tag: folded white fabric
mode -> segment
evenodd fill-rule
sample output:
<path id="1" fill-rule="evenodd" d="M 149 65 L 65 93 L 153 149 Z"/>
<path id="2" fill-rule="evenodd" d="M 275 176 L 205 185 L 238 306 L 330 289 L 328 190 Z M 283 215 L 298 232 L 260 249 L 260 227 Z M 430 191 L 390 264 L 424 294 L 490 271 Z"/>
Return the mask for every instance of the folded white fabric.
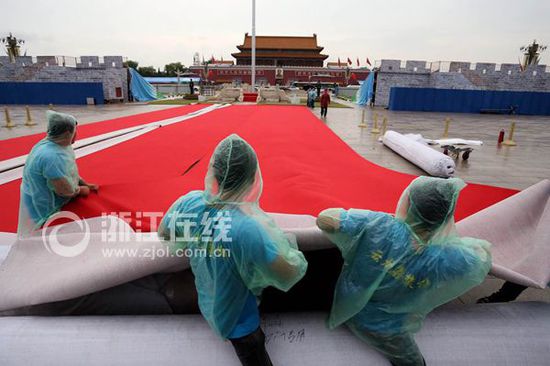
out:
<path id="1" fill-rule="evenodd" d="M 16 241 L 13 245 L 2 245 L 9 253 L 4 261 L 0 261 L 0 311 L 8 310 L 26 306 L 71 299 L 116 286 L 153 274 L 181 271 L 189 268 L 189 254 L 184 252 L 174 252 L 167 243 L 159 240 L 156 233 L 136 233 L 124 220 L 111 216 L 106 216 L 71 222 L 46 229 L 45 235 Z M 301 250 L 314 250 L 332 247 L 332 243 L 316 228 L 314 216 L 302 215 L 270 214 L 287 235 L 296 236 Z M 55 229 L 55 235 L 50 236 Z"/>
<path id="2" fill-rule="evenodd" d="M 483 141 L 479 140 L 469 140 L 457 138 L 454 138 L 450 139 L 441 139 L 431 140 L 427 139 L 425 140 L 428 144 L 432 145 L 436 145 L 437 144 L 442 146 L 445 145 L 462 145 L 479 146 L 483 145 Z"/>
<path id="3" fill-rule="evenodd" d="M 507 199 L 497 203 L 462 220 L 457 225 L 457 229 L 460 235 L 484 239 L 492 243 L 491 251 L 493 259 L 492 274 L 498 277 L 515 283 L 537 288 L 545 288 L 550 281 L 550 180 L 544 180 Z"/>

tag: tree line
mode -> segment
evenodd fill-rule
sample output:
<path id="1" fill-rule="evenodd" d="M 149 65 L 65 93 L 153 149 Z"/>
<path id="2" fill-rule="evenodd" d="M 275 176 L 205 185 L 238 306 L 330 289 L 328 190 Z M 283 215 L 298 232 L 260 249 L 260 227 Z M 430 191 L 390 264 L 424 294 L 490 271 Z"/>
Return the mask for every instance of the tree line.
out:
<path id="1" fill-rule="evenodd" d="M 188 72 L 189 68 L 184 65 L 180 62 L 176 62 L 170 63 L 165 65 L 163 70 L 160 68 L 156 68 L 152 66 L 142 66 L 140 67 L 138 61 L 129 60 L 125 62 L 125 66 L 136 69 L 141 76 L 148 77 L 176 77 L 178 72 L 182 73 L 184 72 Z"/>

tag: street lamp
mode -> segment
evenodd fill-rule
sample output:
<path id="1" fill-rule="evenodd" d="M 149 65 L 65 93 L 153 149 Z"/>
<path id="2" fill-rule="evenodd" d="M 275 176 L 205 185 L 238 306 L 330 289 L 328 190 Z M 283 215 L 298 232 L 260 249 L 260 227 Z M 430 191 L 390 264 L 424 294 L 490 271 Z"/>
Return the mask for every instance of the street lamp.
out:
<path id="1" fill-rule="evenodd" d="M 10 33 L 7 37 L 0 39 L 1 42 L 5 44 L 10 61 L 11 62 L 15 62 L 15 58 L 20 56 L 20 45 L 24 44 L 25 42 L 24 40 L 18 39 Z"/>
<path id="2" fill-rule="evenodd" d="M 527 66 L 532 65 L 537 65 L 540 59 L 540 53 L 548 47 L 538 44 L 534 39 L 533 43 L 526 46 L 523 46 L 519 49 L 524 52 L 523 69 L 527 68 Z"/>

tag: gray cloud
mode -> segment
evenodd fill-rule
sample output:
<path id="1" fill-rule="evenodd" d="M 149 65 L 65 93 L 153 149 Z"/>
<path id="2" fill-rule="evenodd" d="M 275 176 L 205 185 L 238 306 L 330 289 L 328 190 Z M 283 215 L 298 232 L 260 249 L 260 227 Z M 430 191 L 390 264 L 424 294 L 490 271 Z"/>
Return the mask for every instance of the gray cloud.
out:
<path id="1" fill-rule="evenodd" d="M 275 1 L 257 0 L 257 33 L 265 35 L 308 35 L 315 33 L 331 60 L 359 57 L 362 63 L 367 56 L 371 59 L 392 58 L 426 60 L 459 60 L 483 62 L 517 62 L 520 55 L 519 48 L 534 38 L 550 44 L 550 2 L 543 0 L 526 0 L 521 2 L 508 0 L 461 0 L 418 1 L 394 0 L 379 1 L 353 0 L 342 2 L 319 0 L 312 1 L 282 0 Z M 250 0 L 177 1 L 173 0 L 145 1 L 100 0 L 90 1 L 64 0 L 49 1 L 29 0 L 25 1 L 3 0 L 0 30 L 2 36 L 10 31 L 27 41 L 25 47 L 30 55 L 123 55 L 147 65 L 161 66 L 176 60 L 190 65 L 194 51 L 217 58 L 232 59 L 230 55 L 242 41 L 244 33 L 250 30 Z M 544 54 L 543 63 L 550 56 Z"/>

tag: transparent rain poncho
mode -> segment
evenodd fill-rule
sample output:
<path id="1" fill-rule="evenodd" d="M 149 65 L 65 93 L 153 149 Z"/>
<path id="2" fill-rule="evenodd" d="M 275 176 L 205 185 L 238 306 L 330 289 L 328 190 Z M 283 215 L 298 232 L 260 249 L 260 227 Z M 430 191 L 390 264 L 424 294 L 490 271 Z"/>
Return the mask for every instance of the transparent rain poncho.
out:
<path id="1" fill-rule="evenodd" d="M 26 159 L 23 174 L 19 212 L 18 235 L 22 237 L 32 235 L 33 231 L 38 230 L 51 215 L 58 211 L 78 192 L 79 176 L 74 153 L 71 144 L 76 132 L 77 121 L 73 116 L 52 111 L 47 111 L 47 136 L 34 146 Z M 60 196 L 55 191 L 51 181 L 64 178 L 70 188 L 66 196 Z"/>
<path id="2" fill-rule="evenodd" d="M 286 291 L 302 278 L 307 268 L 307 263 L 302 253 L 298 250 L 294 239 L 287 236 L 259 206 L 259 200 L 262 190 L 262 179 L 256 155 L 251 146 L 237 135 L 231 135 L 219 143 L 211 158 L 205 181 L 205 190 L 189 192 L 174 203 L 164 217 L 159 228 L 159 236 L 174 243 L 175 250 L 184 250 L 189 256 L 199 298 L 200 310 L 212 328 L 223 338 L 227 338 L 237 324 L 246 302 L 251 295 L 259 296 L 264 288 L 270 286 Z"/>
<path id="3" fill-rule="evenodd" d="M 426 315 L 436 307 L 455 298 L 483 281 L 491 266 L 489 243 L 483 240 L 458 236 L 455 228 L 454 213 L 459 192 L 465 185 L 463 181 L 455 178 L 448 179 L 420 177 L 413 181 L 401 196 L 395 217 L 385 213 L 362 210 L 327 209 L 319 215 L 318 224 L 342 253 L 344 265 L 336 286 L 332 308 L 328 323 L 330 329 L 345 323 L 361 338 L 385 353 L 395 364 L 422 364 L 422 359 L 411 334 L 419 330 Z"/>

